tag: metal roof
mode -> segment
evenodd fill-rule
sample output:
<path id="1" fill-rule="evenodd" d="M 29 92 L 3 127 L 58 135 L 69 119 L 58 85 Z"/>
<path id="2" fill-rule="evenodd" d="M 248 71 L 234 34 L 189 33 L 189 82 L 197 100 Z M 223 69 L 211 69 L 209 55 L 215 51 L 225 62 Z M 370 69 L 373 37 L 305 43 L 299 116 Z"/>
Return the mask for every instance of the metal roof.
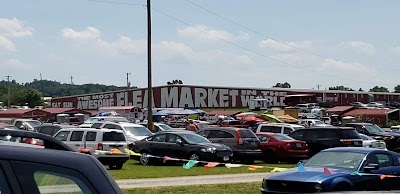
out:
<path id="1" fill-rule="evenodd" d="M 351 106 L 337 106 L 332 108 L 331 108 L 326 111 L 327 112 L 339 112 L 339 113 L 347 111 L 355 107 Z"/>

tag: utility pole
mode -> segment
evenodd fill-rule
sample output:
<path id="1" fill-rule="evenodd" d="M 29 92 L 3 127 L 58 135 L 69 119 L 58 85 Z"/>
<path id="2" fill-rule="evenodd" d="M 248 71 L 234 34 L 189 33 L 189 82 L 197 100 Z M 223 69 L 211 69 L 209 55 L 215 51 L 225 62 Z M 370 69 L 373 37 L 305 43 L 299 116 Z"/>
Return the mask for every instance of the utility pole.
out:
<path id="1" fill-rule="evenodd" d="M 40 72 L 40 79 L 41 91 L 44 98 L 44 94 L 43 85 L 42 75 Z"/>
<path id="2" fill-rule="evenodd" d="M 71 85 L 74 85 L 73 80 L 73 76 L 70 76 L 70 79 Z"/>
<path id="3" fill-rule="evenodd" d="M 316 84 L 318 91 L 322 85 L 318 84 L 317 86 Z"/>
<path id="4" fill-rule="evenodd" d="M 147 0 L 147 21 L 148 39 L 147 43 L 148 49 L 148 86 L 147 90 L 148 94 L 148 102 L 147 111 L 148 129 L 152 130 L 153 128 L 153 121 L 152 117 L 153 115 L 152 111 L 153 107 L 152 102 L 152 79 L 151 60 L 151 9 L 150 0 Z"/>
<path id="5" fill-rule="evenodd" d="M 126 73 L 127 88 L 126 90 L 125 105 L 126 106 L 128 106 L 129 102 L 128 103 L 129 100 L 128 99 L 130 86 L 129 79 L 129 75 L 131 75 L 131 73 Z"/>
<path id="6" fill-rule="evenodd" d="M 8 85 L 8 104 L 7 109 L 10 109 L 10 101 L 11 97 L 10 92 L 10 78 L 13 76 L 8 75 L 4 77 L 8 78 L 7 79 Z"/>

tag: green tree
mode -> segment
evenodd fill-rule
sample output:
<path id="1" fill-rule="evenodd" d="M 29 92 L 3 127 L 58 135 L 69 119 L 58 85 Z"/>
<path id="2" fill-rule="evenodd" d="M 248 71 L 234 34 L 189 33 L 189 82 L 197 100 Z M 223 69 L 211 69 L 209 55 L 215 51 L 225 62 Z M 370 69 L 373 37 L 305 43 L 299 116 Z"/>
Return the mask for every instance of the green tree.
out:
<path id="1" fill-rule="evenodd" d="M 353 89 L 348 87 L 342 86 L 333 86 L 335 87 L 331 87 L 327 88 L 330 90 L 334 90 L 349 91 L 355 91 Z"/>
<path id="2" fill-rule="evenodd" d="M 286 88 L 291 88 L 291 85 L 287 82 L 283 83 L 278 83 L 274 86 L 272 87 Z"/>
<path id="3" fill-rule="evenodd" d="M 400 85 L 398 85 L 394 87 L 394 93 L 400 93 Z"/>
<path id="4" fill-rule="evenodd" d="M 168 80 L 167 85 L 174 85 L 179 84 L 183 84 L 183 81 L 181 80 L 171 80 L 173 81 L 169 81 Z"/>
<path id="5" fill-rule="evenodd" d="M 368 91 L 372 92 L 389 92 L 388 88 L 384 87 L 375 86 Z"/>

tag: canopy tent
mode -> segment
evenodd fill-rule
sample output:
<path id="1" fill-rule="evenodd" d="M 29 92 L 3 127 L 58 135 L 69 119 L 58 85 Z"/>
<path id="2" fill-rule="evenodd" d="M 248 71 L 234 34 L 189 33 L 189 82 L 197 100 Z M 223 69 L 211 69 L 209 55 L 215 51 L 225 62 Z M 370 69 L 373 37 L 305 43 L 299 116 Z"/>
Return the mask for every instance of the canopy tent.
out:
<path id="1" fill-rule="evenodd" d="M 282 122 L 277 116 L 270 114 L 263 114 L 262 113 L 261 118 L 265 119 L 270 122 L 273 123 L 282 123 Z"/>
<path id="2" fill-rule="evenodd" d="M 248 118 L 244 118 L 243 121 L 244 122 L 265 122 L 266 120 L 261 118 L 255 117 L 246 117 Z"/>
<path id="3" fill-rule="evenodd" d="M 104 111 L 106 112 L 101 112 L 95 115 L 95 117 L 102 116 L 122 116 L 120 114 L 114 111 Z"/>
<path id="4" fill-rule="evenodd" d="M 163 110 L 159 111 L 153 115 L 155 116 L 159 116 L 176 115 L 185 115 L 200 114 L 197 112 L 192 110 L 186 109 L 182 110 Z"/>
<path id="5" fill-rule="evenodd" d="M 280 115 L 282 116 L 277 116 L 278 119 L 284 122 L 289 123 L 298 123 L 299 121 L 299 120 L 289 115 Z"/>
<path id="6" fill-rule="evenodd" d="M 238 119 L 243 119 L 241 118 L 252 117 L 258 115 L 257 113 L 251 112 L 243 112 L 245 113 L 240 113 L 234 116 Z"/>
<path id="7" fill-rule="evenodd" d="M 206 114 L 207 112 L 200 109 L 196 109 L 192 111 L 198 112 L 196 113 L 198 114 Z"/>

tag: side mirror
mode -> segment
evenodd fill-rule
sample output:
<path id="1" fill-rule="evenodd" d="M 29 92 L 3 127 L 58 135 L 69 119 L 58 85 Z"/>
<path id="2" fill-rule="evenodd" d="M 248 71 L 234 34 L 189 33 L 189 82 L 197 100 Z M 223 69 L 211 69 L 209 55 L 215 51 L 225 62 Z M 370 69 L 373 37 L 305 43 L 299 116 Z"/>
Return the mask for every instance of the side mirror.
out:
<path id="1" fill-rule="evenodd" d="M 378 170 L 379 169 L 379 165 L 374 163 L 370 163 L 372 164 L 369 164 L 362 169 L 366 172 L 371 172 L 373 170 Z"/>
<path id="2" fill-rule="evenodd" d="M 177 139 L 176 142 L 177 144 L 184 145 L 183 141 L 181 139 Z"/>

